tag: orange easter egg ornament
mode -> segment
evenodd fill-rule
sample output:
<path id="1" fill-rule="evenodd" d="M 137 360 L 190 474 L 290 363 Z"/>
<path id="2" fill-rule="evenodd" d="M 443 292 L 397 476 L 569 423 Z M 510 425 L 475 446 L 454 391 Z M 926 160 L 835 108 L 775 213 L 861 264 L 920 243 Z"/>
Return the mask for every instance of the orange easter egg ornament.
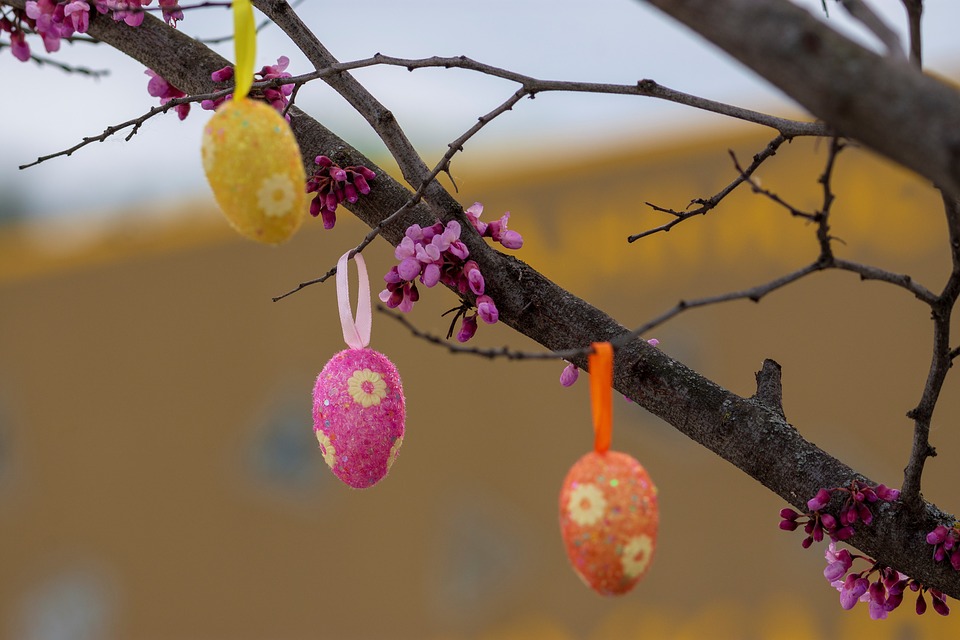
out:
<path id="1" fill-rule="evenodd" d="M 221 105 L 204 129 L 201 148 L 204 170 L 218 204 L 233 228 L 245 237 L 268 244 L 278 244 L 290 238 L 301 225 L 308 206 L 308 198 L 305 189 L 306 178 L 299 147 L 287 122 L 275 109 L 263 102 L 242 98 L 226 102 Z"/>
<path id="2" fill-rule="evenodd" d="M 561 533 L 568 557 L 574 570 L 586 584 L 601 595 L 619 595 L 630 591 L 649 570 L 656 544 L 659 519 L 657 491 L 646 471 L 639 462 L 627 454 L 613 451 L 601 453 L 593 451 L 580 458 L 569 471 L 562 486 L 559 500 Z"/>

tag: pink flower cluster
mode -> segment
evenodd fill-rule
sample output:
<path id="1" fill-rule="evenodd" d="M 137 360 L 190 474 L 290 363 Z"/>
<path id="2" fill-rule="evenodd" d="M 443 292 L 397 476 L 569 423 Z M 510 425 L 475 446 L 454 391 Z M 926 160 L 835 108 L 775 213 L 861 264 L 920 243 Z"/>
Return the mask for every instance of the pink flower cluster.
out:
<path id="1" fill-rule="evenodd" d="M 13 9 L 13 21 L 5 17 L 0 21 L 0 30 L 10 33 L 12 51 L 15 57 L 22 61 L 28 60 L 30 56 L 29 44 L 25 42 L 23 25 L 41 36 L 45 49 L 49 53 L 59 50 L 61 39 L 69 38 L 76 33 L 86 33 L 89 26 L 91 4 L 101 14 L 110 13 L 115 22 L 122 20 L 129 26 L 139 26 L 144 18 L 143 8 L 151 4 L 153 0 L 28 0 L 23 12 Z M 159 0 L 164 19 L 173 26 L 184 17 L 178 6 L 178 0 Z"/>
<path id="2" fill-rule="evenodd" d="M 483 205 L 477 202 L 465 210 L 465 214 L 479 235 L 492 238 L 496 242 L 502 244 L 505 248 L 515 250 L 522 247 L 523 240 L 520 234 L 507 228 L 510 212 L 505 212 L 500 219 L 489 223 L 479 220 L 483 210 Z"/>
<path id="3" fill-rule="evenodd" d="M 161 106 L 175 98 L 181 98 L 187 94 L 175 87 L 163 78 L 148 68 L 144 73 L 150 77 L 147 89 L 151 96 L 160 98 Z M 180 120 L 184 120 L 189 113 L 191 104 L 187 103 L 182 103 L 174 107 Z"/>
<path id="4" fill-rule="evenodd" d="M 294 87 L 292 84 L 284 84 L 277 88 L 268 88 L 262 91 L 255 89 L 250 93 L 254 96 L 261 96 L 279 112 L 283 113 L 287 106 Z M 263 81 L 278 78 L 286 78 L 293 77 L 286 70 L 289 64 L 289 58 L 280 55 L 275 65 L 267 65 L 254 74 L 256 81 Z M 212 73 L 210 78 L 215 82 L 225 82 L 231 80 L 234 76 L 234 67 L 228 65 Z M 214 110 L 225 101 L 232 99 L 232 93 L 213 100 L 205 100 L 201 102 L 201 107 L 206 110 Z"/>
<path id="5" fill-rule="evenodd" d="M 789 508 L 782 509 L 780 513 L 781 518 L 780 529 L 793 531 L 801 524 L 805 524 L 804 531 L 809 535 L 802 543 L 803 548 L 808 548 L 814 541 L 818 542 L 822 541 L 825 533 L 835 540 L 846 540 L 854 534 L 853 525 L 860 520 L 867 526 L 873 522 L 873 514 L 869 506 L 879 500 L 894 501 L 898 499 L 900 494 L 899 490 L 889 488 L 882 484 L 873 487 L 859 480 L 853 480 L 848 487 L 838 487 L 831 489 L 820 489 L 816 495 L 806 503 L 810 513 L 801 514 Z M 820 513 L 824 508 L 828 506 L 834 492 L 847 495 L 839 515 L 839 528 L 837 519 L 828 513 Z M 806 520 L 799 519 L 806 515 Z"/>
<path id="6" fill-rule="evenodd" d="M 939 525 L 932 531 L 927 534 L 926 539 L 927 543 L 934 546 L 934 553 L 933 557 L 936 562 L 941 562 L 949 556 L 950 563 L 954 570 L 960 571 L 960 532 L 955 524 L 951 529 L 943 525 Z"/>
<path id="7" fill-rule="evenodd" d="M 161 105 L 165 104 L 172 99 L 186 96 L 186 94 L 150 69 L 144 72 L 151 77 L 147 89 L 151 96 L 160 98 Z M 269 88 L 262 91 L 255 90 L 251 92 L 254 96 L 261 96 L 282 114 L 288 103 L 288 96 L 292 93 L 293 85 L 283 85 L 279 88 Z M 275 65 L 264 66 L 260 71 L 255 74 L 258 80 L 265 80 L 281 77 L 292 77 L 285 70 L 289 63 L 289 59 L 282 55 Z M 226 66 L 211 74 L 211 79 L 216 82 L 225 82 L 233 78 L 235 69 L 231 66 Z M 200 106 L 206 110 L 214 110 L 225 101 L 232 99 L 232 93 L 213 100 L 203 100 Z M 190 112 L 190 103 L 184 103 L 175 107 L 180 120 L 185 119 Z"/>
<path id="8" fill-rule="evenodd" d="M 869 615 L 873 620 L 886 619 L 889 613 L 901 605 L 906 589 L 918 593 L 915 608 L 916 614 L 921 615 L 928 609 L 923 593 L 929 592 L 934 610 L 939 614 L 945 616 L 949 614 L 949 608 L 946 603 L 946 596 L 938 590 L 925 588 L 919 582 L 892 568 L 880 565 L 868 557 L 850 553 L 847 549 L 837 550 L 834 542 L 831 541 L 825 554 L 827 565 L 823 573 L 828 582 L 840 592 L 841 607 L 846 610 L 852 609 L 859 602 L 869 602 Z M 848 573 L 856 559 L 865 560 L 870 567 L 858 572 Z M 870 576 L 875 574 L 875 579 L 871 582 Z"/>
<path id="9" fill-rule="evenodd" d="M 424 229 L 416 223 L 408 227 L 404 238 L 395 250 L 395 257 L 400 262 L 385 275 L 386 288 L 380 294 L 380 299 L 389 307 L 409 312 L 419 297 L 416 280 L 429 288 L 440 282 L 455 289 L 462 295 L 471 293 L 475 296 L 476 312 L 471 315 L 467 311 L 471 305 L 463 305 L 455 318 L 462 316 L 462 323 L 456 339 L 465 343 L 474 336 L 478 327 L 478 318 L 487 324 L 495 324 L 499 318 L 499 312 L 493 299 L 485 293 L 485 281 L 477 263 L 469 259 L 469 250 L 460 239 L 462 229 L 460 223 L 454 220 L 444 224 L 440 222 Z M 508 213 L 496 222 L 486 223 L 479 220 L 483 207 L 479 202 L 465 211 L 468 219 L 479 235 L 490 237 L 508 248 L 519 248 L 524 243 L 519 233 L 507 229 Z"/>
<path id="10" fill-rule="evenodd" d="M 366 195 L 371 191 L 368 181 L 376 178 L 376 173 L 368 168 L 361 166 L 349 166 L 343 169 L 326 156 L 320 155 L 315 158 L 315 163 L 319 168 L 307 179 L 306 192 L 318 194 L 311 200 L 310 212 L 313 217 L 320 215 L 326 230 L 335 227 L 337 206 L 344 201 L 355 203 L 361 194 Z"/>
<path id="11" fill-rule="evenodd" d="M 843 609 L 849 610 L 859 602 L 869 602 L 869 616 L 875 620 L 887 618 L 888 614 L 899 606 L 907 589 L 918 593 L 915 609 L 917 614 L 922 614 L 928 609 L 924 594 L 929 592 L 934 610 L 945 617 L 949 612 L 945 595 L 941 592 L 925 586 L 908 576 L 865 556 L 854 554 L 845 549 L 838 550 L 835 542 L 850 538 L 854 533 L 853 525 L 859 522 L 869 526 L 875 517 L 869 505 L 881 501 L 896 501 L 900 495 L 899 490 L 889 488 L 882 484 L 873 486 L 855 479 L 846 487 L 820 489 L 814 497 L 807 502 L 808 513 L 801 514 L 790 508 L 780 510 L 780 529 L 792 531 L 802 524 L 807 535 L 801 544 L 806 549 L 815 541 L 822 541 L 826 533 L 832 539 L 825 554 L 827 565 L 823 573 L 828 582 L 840 592 L 840 602 Z M 946 553 L 960 540 L 960 532 L 952 536 L 946 527 L 938 527 L 926 537 L 929 544 L 935 545 L 935 558 L 939 561 L 946 557 Z M 830 504 L 834 493 L 846 495 L 838 518 L 822 511 Z M 868 563 L 868 569 L 850 573 L 854 561 L 859 559 Z"/>

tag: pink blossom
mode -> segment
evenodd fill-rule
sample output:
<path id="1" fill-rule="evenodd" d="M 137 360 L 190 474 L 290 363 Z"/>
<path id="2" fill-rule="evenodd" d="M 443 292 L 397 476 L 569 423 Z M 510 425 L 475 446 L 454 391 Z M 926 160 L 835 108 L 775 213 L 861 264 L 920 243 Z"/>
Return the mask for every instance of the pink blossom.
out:
<path id="1" fill-rule="evenodd" d="M 184 20 L 184 15 L 182 10 L 178 9 L 178 0 L 159 0 L 159 6 L 163 8 L 162 14 L 165 21 L 171 26 L 175 28 L 178 20 Z"/>
<path id="2" fill-rule="evenodd" d="M 367 194 L 370 190 L 366 180 L 376 178 L 375 172 L 363 166 L 349 166 L 342 168 L 326 156 L 320 155 L 315 158 L 315 164 L 319 167 L 308 179 L 306 185 L 306 193 L 316 192 L 317 194 L 311 202 L 310 212 L 313 217 L 322 216 L 324 229 L 331 229 L 336 223 L 336 208 L 344 201 L 357 202 L 358 193 Z M 415 252 L 403 257 L 415 258 Z M 363 178 L 363 189 L 357 182 Z"/>
<path id="3" fill-rule="evenodd" d="M 841 578 L 848 572 L 852 565 L 853 558 L 849 551 L 845 549 L 837 551 L 834 543 L 832 541 L 828 546 L 825 556 L 828 564 L 823 573 L 828 582 L 833 582 Z"/>
<path id="4" fill-rule="evenodd" d="M 565 387 L 570 387 L 576 382 L 579 376 L 579 368 L 575 365 L 569 362 L 560 375 L 560 384 Z"/>
<path id="5" fill-rule="evenodd" d="M 65 17 L 69 17 L 73 27 L 76 32 L 83 33 L 87 32 L 89 21 L 89 13 L 90 7 L 87 2 L 80 0 L 73 0 L 65 5 L 63 10 Z"/>
<path id="6" fill-rule="evenodd" d="M 11 50 L 13 55 L 19 60 L 25 62 L 30 59 L 30 49 L 25 40 L 25 35 L 23 31 L 18 30 L 12 32 L 10 36 L 11 42 Z"/>
<path id="7" fill-rule="evenodd" d="M 840 597 L 841 607 L 846 610 L 852 609 L 858 601 L 866 601 L 870 598 L 867 593 L 869 586 L 869 582 L 866 578 L 858 577 L 858 574 L 851 574 L 847 576 L 840 589 Z"/>
<path id="8" fill-rule="evenodd" d="M 224 82 L 228 81 L 232 79 L 234 75 L 234 70 L 232 66 L 228 65 L 224 67 L 215 71 L 211 75 L 211 79 L 215 82 Z"/>
<path id="9" fill-rule="evenodd" d="M 522 247 L 523 241 L 522 236 L 515 231 L 508 230 L 507 225 L 510 216 L 509 212 L 504 213 L 499 220 L 488 223 L 483 222 L 479 219 L 483 211 L 483 205 L 477 202 L 463 212 L 481 237 L 489 237 L 509 249 L 518 249 Z"/>
<path id="10" fill-rule="evenodd" d="M 184 97 L 186 94 L 172 85 L 149 68 L 144 73 L 152 78 L 148 82 L 147 92 L 152 96 L 160 98 L 161 105 L 167 104 L 172 99 Z M 184 120 L 189 113 L 190 107 L 190 103 L 184 103 L 174 106 L 180 120 Z"/>
<path id="11" fill-rule="evenodd" d="M 465 210 L 465 214 L 479 235 L 484 236 L 487 228 L 487 223 L 480 221 L 479 219 L 483 211 L 483 205 L 476 201 L 472 206 Z"/>
<path id="12" fill-rule="evenodd" d="M 477 314 L 473 314 L 469 316 L 465 314 L 462 321 L 461 327 L 457 335 L 457 340 L 462 343 L 466 342 L 474 336 L 478 328 L 477 319 Z"/>
<path id="13" fill-rule="evenodd" d="M 486 295 L 479 295 L 476 302 L 478 313 L 481 320 L 488 324 L 493 324 L 497 322 L 499 317 L 499 312 L 492 298 Z"/>
<path id="14" fill-rule="evenodd" d="M 472 260 L 467 260 L 463 268 L 463 274 L 466 276 L 466 280 L 470 290 L 476 295 L 482 295 L 485 290 L 485 282 L 478 266 L 476 262 Z"/>

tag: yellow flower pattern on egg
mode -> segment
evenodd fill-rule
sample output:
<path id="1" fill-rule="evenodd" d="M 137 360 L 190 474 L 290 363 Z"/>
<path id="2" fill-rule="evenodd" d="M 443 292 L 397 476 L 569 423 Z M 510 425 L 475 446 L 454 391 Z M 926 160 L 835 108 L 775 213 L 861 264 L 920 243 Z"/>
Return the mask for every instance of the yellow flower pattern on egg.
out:
<path id="1" fill-rule="evenodd" d="M 309 203 L 305 189 L 306 177 L 299 148 L 287 121 L 274 109 L 265 103 L 249 99 L 224 102 L 204 129 L 201 152 L 205 172 L 217 202 L 230 224 L 241 234 L 251 239 L 270 244 L 282 243 L 294 234 L 302 222 Z"/>
<path id="2" fill-rule="evenodd" d="M 325 462 L 332 468 L 336 465 L 336 452 L 331 440 L 322 430 L 316 430 L 315 434 L 321 449 L 321 452 Z"/>
<path id="3" fill-rule="evenodd" d="M 387 469 L 389 470 L 394 463 L 398 455 L 400 447 L 403 441 L 403 436 L 399 436 L 394 442 L 390 450 L 389 455 L 387 461 Z"/>
<path id="4" fill-rule="evenodd" d="M 581 483 L 570 492 L 567 508 L 571 519 L 579 525 L 586 526 L 594 524 L 603 517 L 607 504 L 602 492 L 595 484 Z"/>
<path id="5" fill-rule="evenodd" d="M 348 381 L 348 392 L 354 401 L 366 408 L 372 406 L 379 405 L 381 400 L 386 396 L 386 384 L 379 373 L 374 372 L 369 369 L 356 370 Z"/>
<path id="6" fill-rule="evenodd" d="M 646 571 L 652 559 L 654 548 L 654 544 L 652 538 L 647 535 L 640 535 L 631 539 L 629 543 L 624 547 L 621 557 L 621 562 L 623 566 L 623 571 L 626 576 L 631 579 L 643 575 Z"/>

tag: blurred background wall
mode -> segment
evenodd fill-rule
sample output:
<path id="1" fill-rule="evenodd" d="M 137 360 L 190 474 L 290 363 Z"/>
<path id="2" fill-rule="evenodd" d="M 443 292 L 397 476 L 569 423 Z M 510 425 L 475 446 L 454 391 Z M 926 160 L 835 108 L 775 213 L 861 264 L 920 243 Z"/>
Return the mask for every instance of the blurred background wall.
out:
<path id="1" fill-rule="evenodd" d="M 662 527 L 655 561 L 645 581 L 626 597 L 605 600 L 584 587 L 567 565 L 557 526 L 557 494 L 568 467 L 592 446 L 587 383 L 560 388 L 561 363 L 493 361 L 450 353 L 415 339 L 388 317 L 375 314 L 372 347 L 388 354 L 401 372 L 408 404 L 407 437 L 390 475 L 372 490 L 350 490 L 329 473 L 312 436 L 309 391 L 326 359 L 343 347 L 332 284 L 314 286 L 276 304 L 270 298 L 328 269 L 365 231 L 345 213 L 328 233 L 314 220 L 287 246 L 267 249 L 234 237 L 209 202 L 173 198 L 107 218 L 48 224 L 9 224 L 0 229 L 0 637 L 23 639 L 578 638 L 675 638 L 942 637 L 960 630 L 956 617 L 914 616 L 910 599 L 885 622 L 870 622 L 864 606 L 845 613 L 823 576 L 822 546 L 801 550 L 801 535 L 778 531 L 779 498 L 630 402 L 615 401 L 614 448 L 630 452 L 647 467 L 661 491 Z M 512 226 L 526 238 L 517 256 L 631 327 L 639 325 L 682 299 L 745 288 L 804 265 L 817 255 L 813 227 L 744 189 L 707 216 L 630 245 L 625 237 L 666 221 L 643 202 L 677 208 L 719 190 L 735 176 L 726 148 L 746 161 L 768 141 L 743 137 L 637 151 L 626 147 L 581 153 L 576 147 L 536 164 L 487 159 L 454 167 L 463 204 L 482 200 L 488 220 L 510 209 Z M 740 302 L 689 312 L 653 332 L 663 350 L 741 395 L 753 394 L 754 373 L 767 356 L 783 364 L 785 413 L 806 437 L 878 481 L 898 486 L 909 449 L 911 423 L 903 416 L 920 398 L 931 341 L 928 312 L 902 291 L 842 273 L 817 274 L 756 304 Z M 833 226 L 841 255 L 912 275 L 937 291 L 950 267 L 939 200 L 923 183 L 853 148 L 840 155 Z M 798 139 L 758 173 L 762 183 L 799 207 L 817 208 L 825 143 Z M 958 475 L 957 378 L 949 378 L 939 405 L 931 438 L 941 454 L 927 466 L 925 497 L 953 509 Z M 426 291 L 410 318 L 418 327 L 442 335 L 455 297 L 439 289 Z M 504 328 L 481 326 L 476 344 L 534 350 L 536 345 Z M 393 250 L 380 240 L 366 251 L 374 292 L 393 260 Z"/>

